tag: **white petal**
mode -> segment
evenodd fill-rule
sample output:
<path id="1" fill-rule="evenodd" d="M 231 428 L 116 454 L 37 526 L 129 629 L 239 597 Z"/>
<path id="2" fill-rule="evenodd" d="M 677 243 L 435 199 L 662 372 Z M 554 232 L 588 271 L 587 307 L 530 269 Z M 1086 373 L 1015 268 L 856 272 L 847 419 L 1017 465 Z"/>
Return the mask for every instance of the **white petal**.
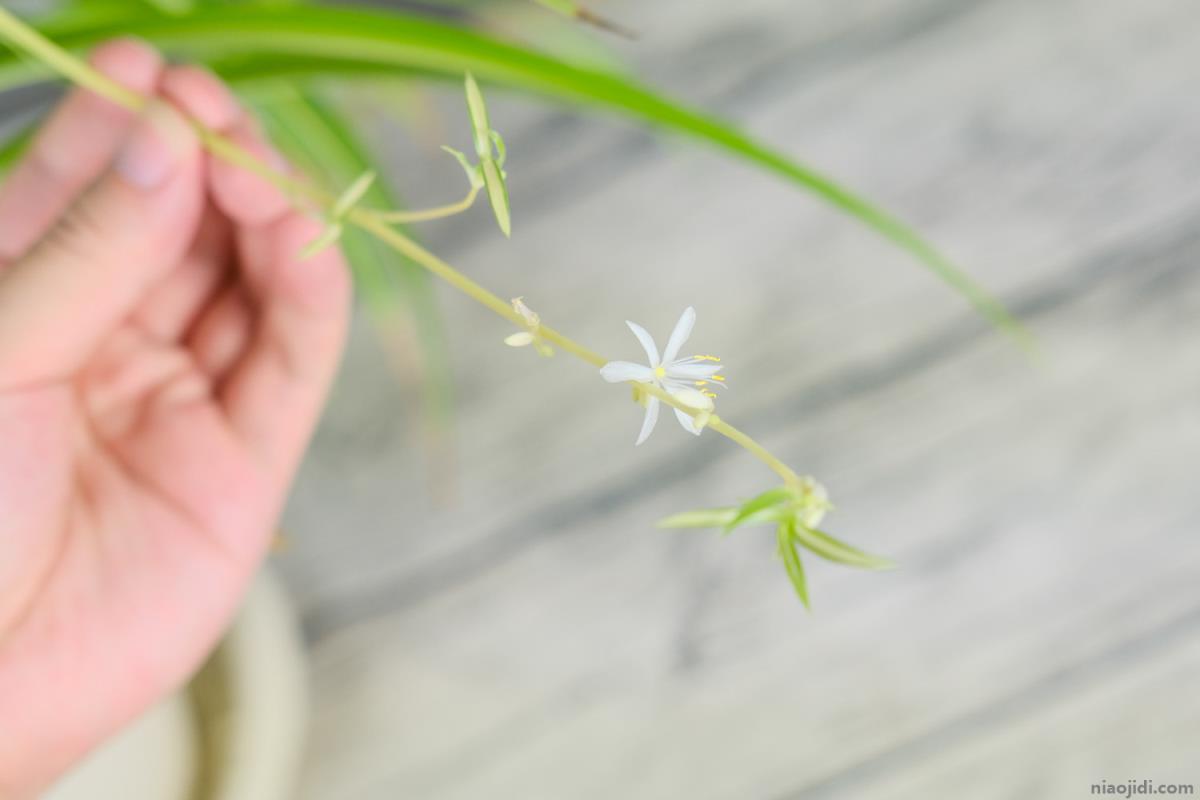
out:
<path id="1" fill-rule="evenodd" d="M 643 347 L 648 359 L 648 363 L 653 367 L 661 363 L 659 357 L 657 347 L 653 339 L 647 331 L 639 325 L 631 321 L 627 321 L 627 325 L 638 339 Z"/>
<path id="2" fill-rule="evenodd" d="M 634 381 L 646 383 L 654 381 L 654 372 L 650 367 L 625 361 L 614 361 L 606 364 L 600 369 L 600 374 L 603 379 L 611 383 Z"/>
<path id="3" fill-rule="evenodd" d="M 533 336 L 530 332 L 524 331 L 512 334 L 505 338 L 505 343 L 512 347 L 521 347 L 529 345 L 533 342 Z"/>
<path id="4" fill-rule="evenodd" d="M 690 415 L 675 407 L 674 411 L 678 421 L 685 430 L 696 435 L 700 435 L 701 429 L 695 426 L 693 419 Z"/>
<path id="5" fill-rule="evenodd" d="M 707 395 L 691 387 L 686 387 L 672 392 L 674 398 L 689 408 L 707 411 L 711 411 L 714 407 L 713 399 Z"/>
<path id="6" fill-rule="evenodd" d="M 689 338 L 696 320 L 696 313 L 693 307 L 689 306 L 682 314 L 670 336 L 663 355 L 664 362 L 670 362 L 676 359 L 679 351 Z"/>
<path id="7" fill-rule="evenodd" d="M 690 381 L 706 379 L 718 373 L 723 369 L 723 365 L 707 363 L 685 364 L 673 363 L 666 366 L 666 376 L 673 379 Z"/>
<path id="8" fill-rule="evenodd" d="M 642 427 L 639 433 L 635 446 L 642 444 L 649 436 L 655 427 L 659 413 L 660 401 L 657 397 L 650 397 L 647 402 L 645 414 Z"/>

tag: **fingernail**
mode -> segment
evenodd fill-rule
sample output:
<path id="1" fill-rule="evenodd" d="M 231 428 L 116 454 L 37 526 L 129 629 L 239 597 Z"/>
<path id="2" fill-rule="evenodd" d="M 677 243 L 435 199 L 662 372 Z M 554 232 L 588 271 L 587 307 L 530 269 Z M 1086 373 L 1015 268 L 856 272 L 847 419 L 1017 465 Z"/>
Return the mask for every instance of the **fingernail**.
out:
<path id="1" fill-rule="evenodd" d="M 145 190 L 156 188 L 166 182 L 194 145 L 194 135 L 184 118 L 168 104 L 156 99 L 150 102 L 119 151 L 115 163 L 115 170 L 130 184 Z"/>

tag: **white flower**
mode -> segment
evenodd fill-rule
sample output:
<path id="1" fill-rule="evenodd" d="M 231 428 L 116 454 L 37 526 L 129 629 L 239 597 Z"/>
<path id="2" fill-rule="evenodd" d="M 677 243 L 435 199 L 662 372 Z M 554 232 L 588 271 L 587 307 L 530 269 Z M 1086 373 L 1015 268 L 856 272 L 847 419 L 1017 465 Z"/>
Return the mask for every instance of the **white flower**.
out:
<path id="1" fill-rule="evenodd" d="M 717 374 L 721 369 L 720 359 L 713 356 L 701 355 L 681 359 L 677 358 L 679 351 L 690 335 L 696 318 L 695 308 L 688 307 L 683 313 L 671 334 L 661 358 L 654 340 L 644 328 L 630 321 L 626 323 L 642 345 L 649 361 L 649 366 L 622 361 L 609 362 L 600 369 L 601 376 L 610 383 L 625 382 L 653 385 L 669 393 L 685 405 L 703 412 L 695 418 L 678 408 L 674 409 L 676 417 L 686 431 L 699 435 L 713 408 L 712 398 L 716 396 L 708 388 L 723 385 L 725 378 Z M 653 430 L 657 421 L 660 403 L 658 398 L 639 391 L 635 388 L 635 397 L 646 406 L 645 417 L 636 444 L 644 442 Z"/>

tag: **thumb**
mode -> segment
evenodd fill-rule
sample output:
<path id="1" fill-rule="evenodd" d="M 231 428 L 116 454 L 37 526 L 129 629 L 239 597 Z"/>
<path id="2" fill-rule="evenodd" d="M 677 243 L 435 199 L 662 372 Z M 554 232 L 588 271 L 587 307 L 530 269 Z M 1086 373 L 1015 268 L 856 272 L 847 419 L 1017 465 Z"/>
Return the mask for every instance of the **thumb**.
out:
<path id="1" fill-rule="evenodd" d="M 138 300 L 182 258 L 197 229 L 203 204 L 202 162 L 198 142 L 185 119 L 162 100 L 152 100 L 123 142 L 107 173 L 72 203 L 64 215 L 25 257 L 0 274 L 0 390 L 67 377 L 84 363 L 98 341 L 132 311 Z"/>

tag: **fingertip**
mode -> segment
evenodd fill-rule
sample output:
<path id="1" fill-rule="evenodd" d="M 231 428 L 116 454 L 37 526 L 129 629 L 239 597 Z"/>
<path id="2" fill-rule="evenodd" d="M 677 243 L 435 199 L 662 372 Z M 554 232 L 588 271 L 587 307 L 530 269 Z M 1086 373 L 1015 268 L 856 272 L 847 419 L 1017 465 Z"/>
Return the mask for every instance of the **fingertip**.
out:
<path id="1" fill-rule="evenodd" d="M 237 224 L 250 227 L 259 227 L 280 219 L 290 209 L 290 203 L 281 191 L 265 179 L 247 170 L 218 158 L 212 161 L 211 177 L 213 197 L 221 210 Z M 286 168 L 286 163 L 282 157 L 255 129 L 254 121 L 244 116 L 228 134 L 229 140 L 256 157 L 277 168 Z"/>
<path id="2" fill-rule="evenodd" d="M 160 53 L 148 43 L 134 37 L 122 37 L 102 44 L 95 48 L 90 55 L 88 60 L 91 65 L 108 77 L 129 88 L 147 95 L 156 88 L 165 62 Z"/>
<path id="3" fill-rule="evenodd" d="M 186 164 L 196 158 L 199 152 L 199 141 L 184 116 L 170 104 L 155 97 L 147 106 L 119 150 L 113 164 L 114 173 L 133 186 L 143 191 L 152 191 L 162 188 L 171 178 L 180 173 Z"/>
<path id="4" fill-rule="evenodd" d="M 243 113 L 233 94 L 219 78 L 206 68 L 192 65 L 167 68 L 161 83 L 161 92 L 187 114 L 211 129 L 226 130 L 237 124 Z"/>

